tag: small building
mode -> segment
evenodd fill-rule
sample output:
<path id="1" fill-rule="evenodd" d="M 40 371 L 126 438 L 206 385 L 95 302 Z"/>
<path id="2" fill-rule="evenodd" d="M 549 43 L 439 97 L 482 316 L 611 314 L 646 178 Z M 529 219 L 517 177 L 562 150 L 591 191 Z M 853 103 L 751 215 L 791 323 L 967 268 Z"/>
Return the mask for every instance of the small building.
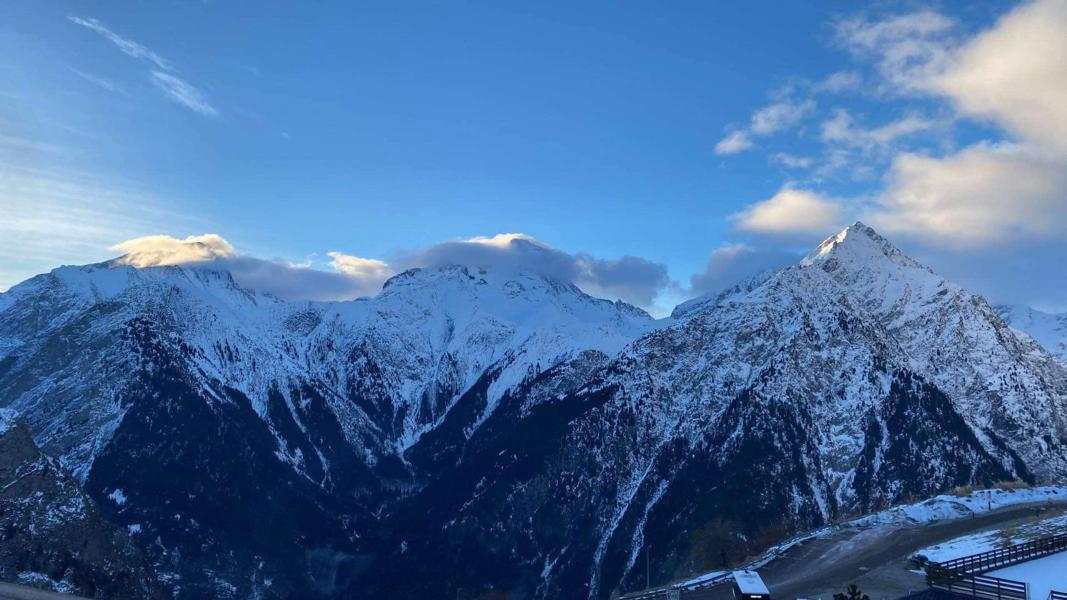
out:
<path id="1" fill-rule="evenodd" d="M 770 592 L 757 572 L 750 570 L 742 570 L 732 572 L 734 581 L 733 588 L 733 592 L 735 600 L 770 600 Z"/>

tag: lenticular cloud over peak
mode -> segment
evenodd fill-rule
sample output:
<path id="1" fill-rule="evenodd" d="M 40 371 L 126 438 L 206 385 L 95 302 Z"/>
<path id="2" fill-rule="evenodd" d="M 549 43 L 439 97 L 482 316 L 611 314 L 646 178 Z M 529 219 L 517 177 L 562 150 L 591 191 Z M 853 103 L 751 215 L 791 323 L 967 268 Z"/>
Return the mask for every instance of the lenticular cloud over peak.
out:
<path id="1" fill-rule="evenodd" d="M 571 253 L 550 246 L 525 233 L 501 233 L 496 235 L 456 239 L 429 245 L 416 251 L 396 254 L 388 260 L 361 257 L 337 251 L 328 251 L 329 262 L 320 269 L 308 264 L 295 265 L 287 261 L 262 259 L 238 252 L 227 240 L 217 234 L 192 235 L 182 239 L 166 235 L 143 236 L 116 244 L 110 249 L 124 253 L 113 264 L 144 268 L 181 265 L 225 269 L 242 285 L 289 300 L 346 300 L 376 295 L 390 276 L 414 268 L 434 268 L 455 265 L 484 269 L 504 274 L 529 273 L 576 285 L 594 296 L 618 299 L 646 308 L 652 306 L 658 294 L 670 284 L 666 266 L 640 257 L 629 256 L 607 259 L 581 252 Z"/>
<path id="2" fill-rule="evenodd" d="M 111 250 L 125 253 L 116 262 L 140 268 L 159 266 L 169 266 L 205 262 L 220 258 L 233 258 L 236 254 L 233 246 L 218 234 L 209 233 L 180 239 L 166 235 L 150 235 L 127 240 L 112 246 Z"/>

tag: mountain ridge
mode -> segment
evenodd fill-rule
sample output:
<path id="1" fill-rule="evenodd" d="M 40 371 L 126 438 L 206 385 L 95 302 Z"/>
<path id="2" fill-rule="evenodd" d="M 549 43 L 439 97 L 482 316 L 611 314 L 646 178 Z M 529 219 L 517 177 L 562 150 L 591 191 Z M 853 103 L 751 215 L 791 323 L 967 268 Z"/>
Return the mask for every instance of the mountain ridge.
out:
<path id="1" fill-rule="evenodd" d="M 1003 479 L 1046 480 L 1067 475 L 1067 367 L 1027 336 L 1012 330 L 989 304 L 910 258 L 872 229 L 859 222 L 823 242 L 802 261 L 676 308 L 671 318 L 658 320 L 627 304 L 593 298 L 567 282 L 533 271 L 448 264 L 406 271 L 391 278 L 377 297 L 340 302 L 291 302 L 243 288 L 229 274 L 207 265 L 136 268 L 114 262 L 56 269 L 0 294 L 0 403 L 23 413 L 39 444 L 73 472 L 118 525 L 143 525 L 149 559 L 173 595 L 288 595 L 385 597 L 391 590 L 438 597 L 458 589 L 508 589 L 520 597 L 603 596 L 635 582 L 634 565 L 650 544 L 662 550 L 651 565 L 661 577 L 700 569 L 695 535 L 716 521 L 742 541 L 823 523 L 845 512 L 875 510 L 902 498 Z M 286 527 L 263 528 L 257 514 L 288 518 Z M 746 478 L 780 484 L 762 492 L 738 483 Z M 117 489 L 128 499 L 121 507 L 105 500 Z"/>

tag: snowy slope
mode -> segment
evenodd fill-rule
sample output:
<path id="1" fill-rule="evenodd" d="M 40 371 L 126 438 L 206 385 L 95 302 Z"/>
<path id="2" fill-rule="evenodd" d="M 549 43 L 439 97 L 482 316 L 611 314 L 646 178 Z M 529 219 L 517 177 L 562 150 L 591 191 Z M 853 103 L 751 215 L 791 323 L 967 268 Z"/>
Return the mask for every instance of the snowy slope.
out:
<path id="1" fill-rule="evenodd" d="M 358 544 L 383 504 L 395 496 L 384 487 L 417 485 L 418 472 L 406 466 L 403 452 L 442 421 L 475 382 L 483 383 L 475 410 L 464 413 L 460 427 L 465 437 L 479 428 L 507 390 L 547 369 L 593 351 L 605 362 L 631 340 L 657 325 L 647 314 L 629 305 L 594 299 L 573 286 L 528 273 L 493 273 L 461 267 L 408 271 L 392 279 L 377 298 L 335 303 L 292 303 L 239 287 L 228 273 L 207 266 L 139 269 L 115 263 L 59 268 L 0 294 L 0 403 L 24 414 L 38 444 L 76 474 L 100 502 L 115 488 L 126 489 L 130 499 L 113 517 L 126 524 L 144 524 L 147 539 L 159 535 L 162 543 L 152 549 L 158 570 L 182 577 L 169 563 L 189 548 L 249 541 L 241 529 L 258 494 L 273 497 L 271 509 L 294 517 L 290 527 L 263 532 L 259 544 L 305 547 L 307 552 L 323 552 L 322 547 Z M 272 576 L 258 572 L 256 553 L 234 562 L 219 554 L 184 575 L 221 594 L 237 577 L 249 594 L 248 580 L 264 582 Z M 224 527 L 206 530 L 198 524 L 216 519 L 234 510 Z M 209 493 L 228 500 L 223 508 L 192 499 Z M 180 503 L 187 518 L 168 522 L 165 515 Z M 292 558 L 283 559 L 295 578 L 305 568 Z M 309 523 L 323 523 L 317 539 L 304 530 Z M 187 471 L 186 479 L 177 481 L 163 474 Z M 243 574 L 218 576 L 224 569 L 241 569 Z"/>
<path id="2" fill-rule="evenodd" d="M 1058 314 L 1043 312 L 1029 307 L 1017 305 L 999 305 L 994 308 L 1000 317 L 1013 328 L 1028 335 L 1056 356 L 1062 361 L 1067 362 L 1067 314 Z"/>
<path id="3" fill-rule="evenodd" d="M 782 520 L 802 528 L 816 526 L 846 512 L 876 510 L 909 497 L 927 497 L 956 486 L 1017 478 L 1053 479 L 1065 476 L 1064 415 L 1067 391 L 1064 367 L 1030 339 L 1008 328 L 986 303 L 909 258 L 861 223 L 830 238 L 799 264 L 681 306 L 668 323 L 633 342 L 583 386 L 553 403 L 554 414 L 537 413 L 525 419 L 561 443 L 545 448 L 518 433 L 526 426 L 521 414 L 474 439 L 460 469 L 441 477 L 446 483 L 421 493 L 410 512 L 432 515 L 401 534 L 406 549 L 418 530 L 445 529 L 449 539 L 478 539 L 480 527 L 494 522 L 495 550 L 541 574 L 528 593 L 552 598 L 582 588 L 592 597 L 606 597 L 619 582 L 636 582 L 647 545 L 657 548 L 654 568 L 668 573 L 685 562 L 691 534 L 710 524 L 735 531 L 739 542 Z M 417 550 L 404 550 L 416 560 L 446 552 L 432 542 Z M 445 577 L 447 562 L 416 580 Z M 551 535 L 525 525 L 544 521 Z M 391 557 L 407 568 L 403 554 Z"/>
<path id="4" fill-rule="evenodd" d="M 833 277 L 833 281 L 900 343 L 908 358 L 908 366 L 944 391 L 980 436 L 983 431 L 995 431 L 1013 446 L 1040 476 L 1063 476 L 1067 471 L 1062 441 L 1067 439 L 1067 373 L 1060 362 L 1027 336 L 1021 336 L 1007 326 L 985 300 L 948 281 L 908 257 L 867 226 L 858 223 L 824 242 L 803 264 L 820 268 Z"/>
<path id="5" fill-rule="evenodd" d="M 591 298 L 572 286 L 521 273 L 496 276 L 456 266 L 395 276 L 376 299 L 334 303 L 290 303 L 240 288 L 226 272 L 202 268 L 167 267 L 143 269 L 102 264 L 83 267 L 64 267 L 21 284 L 5 294 L 0 320 L 0 361 L 6 361 L 0 377 L 12 383 L 5 401 L 34 421 L 37 440 L 82 476 L 125 411 L 119 398 L 130 377 L 123 376 L 145 358 L 119 332 L 143 318 L 166 326 L 166 343 L 189 360 L 192 373 L 210 396 L 223 398 L 222 385 L 248 396 L 255 412 L 268 421 L 268 395 L 277 388 L 292 409 L 291 389 L 311 381 L 324 393 L 353 446 L 405 448 L 442 418 L 456 398 L 492 366 L 500 370 L 490 389 L 487 415 L 502 393 L 525 378 L 588 349 L 612 354 L 655 324 L 645 313 L 628 305 Z M 60 334 L 78 347 L 53 347 Z M 78 414 L 77 428 L 68 420 Z M 47 375 L 33 378 L 29 370 Z"/>

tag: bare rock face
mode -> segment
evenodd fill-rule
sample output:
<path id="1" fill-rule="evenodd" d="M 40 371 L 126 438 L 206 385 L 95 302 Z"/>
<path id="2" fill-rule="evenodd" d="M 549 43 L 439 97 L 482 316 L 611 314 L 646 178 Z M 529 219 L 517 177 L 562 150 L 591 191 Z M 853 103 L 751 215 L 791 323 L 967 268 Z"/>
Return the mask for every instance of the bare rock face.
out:
<path id="1" fill-rule="evenodd" d="M 81 489 L 79 483 L 54 460 L 40 453 L 26 427 L 12 421 L 9 413 L 0 424 L 0 568 L 0 580 L 89 597 L 108 598 L 161 598 L 158 585 L 143 556 L 126 531 L 118 529 L 105 519 L 93 502 Z"/>

